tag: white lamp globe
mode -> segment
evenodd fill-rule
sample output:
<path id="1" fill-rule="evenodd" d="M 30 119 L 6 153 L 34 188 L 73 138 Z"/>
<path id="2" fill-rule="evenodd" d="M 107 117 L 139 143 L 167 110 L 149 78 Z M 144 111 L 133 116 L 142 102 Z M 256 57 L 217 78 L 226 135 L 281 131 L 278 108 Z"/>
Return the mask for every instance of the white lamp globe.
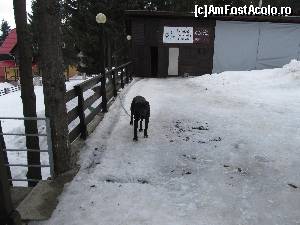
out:
<path id="1" fill-rule="evenodd" d="M 131 35 L 127 35 L 127 37 L 126 37 L 128 41 L 132 40 L 132 36 Z"/>
<path id="2" fill-rule="evenodd" d="M 96 17 L 96 22 L 100 24 L 102 24 L 106 23 L 107 19 L 106 15 L 102 13 L 98 13 Z"/>

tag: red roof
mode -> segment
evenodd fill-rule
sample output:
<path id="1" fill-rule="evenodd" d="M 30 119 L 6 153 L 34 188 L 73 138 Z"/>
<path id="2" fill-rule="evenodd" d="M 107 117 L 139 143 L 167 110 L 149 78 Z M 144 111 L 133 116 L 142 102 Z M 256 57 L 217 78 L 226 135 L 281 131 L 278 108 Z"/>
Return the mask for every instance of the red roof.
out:
<path id="1" fill-rule="evenodd" d="M 12 50 L 13 50 L 17 43 L 17 36 L 16 29 L 14 29 L 10 31 L 7 37 L 3 43 L 0 48 L 0 54 L 10 54 Z"/>

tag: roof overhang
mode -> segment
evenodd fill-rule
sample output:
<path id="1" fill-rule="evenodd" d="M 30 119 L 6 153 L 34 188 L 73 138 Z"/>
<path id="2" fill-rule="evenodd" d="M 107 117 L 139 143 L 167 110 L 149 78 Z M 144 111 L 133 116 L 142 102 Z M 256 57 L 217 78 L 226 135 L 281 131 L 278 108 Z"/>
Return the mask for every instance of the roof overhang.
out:
<path id="1" fill-rule="evenodd" d="M 197 20 L 212 20 L 233 21 L 239 21 L 260 22 L 264 22 L 285 23 L 300 23 L 300 16 L 210 16 L 206 18 L 204 17 L 198 17 L 196 18 L 192 12 L 190 13 L 184 12 L 162 11 L 161 11 L 139 10 L 126 10 L 125 13 L 128 17 L 134 17 L 155 18 L 166 18 L 173 19 L 180 18 L 178 19 L 187 18 Z"/>

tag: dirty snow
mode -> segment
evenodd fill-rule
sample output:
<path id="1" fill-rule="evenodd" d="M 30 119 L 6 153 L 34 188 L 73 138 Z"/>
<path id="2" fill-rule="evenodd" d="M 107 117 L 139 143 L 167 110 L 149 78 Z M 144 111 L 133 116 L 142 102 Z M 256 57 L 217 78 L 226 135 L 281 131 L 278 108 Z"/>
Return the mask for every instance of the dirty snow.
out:
<path id="1" fill-rule="evenodd" d="M 227 72 L 194 78 L 150 79 L 137 79 L 122 92 L 121 99 L 117 99 L 103 121 L 92 135 L 88 139 L 81 155 L 81 169 L 72 182 L 66 185 L 52 218 L 47 221 L 31 224 L 58 225 L 219 225 L 295 225 L 300 224 L 300 156 L 299 152 L 300 140 L 300 97 L 299 62 L 294 61 L 289 65 L 280 69 L 244 72 Z M 121 103 L 129 110 L 131 99 L 137 95 L 143 95 L 150 102 L 151 112 L 149 138 L 145 140 L 140 133 L 139 142 L 133 142 L 133 129 L 129 124 L 129 117 L 122 108 Z"/>

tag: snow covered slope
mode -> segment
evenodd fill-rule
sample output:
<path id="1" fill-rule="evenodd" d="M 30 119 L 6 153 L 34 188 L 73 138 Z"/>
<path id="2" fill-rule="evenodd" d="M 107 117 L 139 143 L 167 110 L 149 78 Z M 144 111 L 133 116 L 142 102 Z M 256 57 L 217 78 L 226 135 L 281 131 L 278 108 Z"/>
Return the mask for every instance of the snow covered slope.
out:
<path id="1" fill-rule="evenodd" d="M 134 84 L 125 89 L 121 97 L 113 105 L 104 120 L 87 141 L 81 156 L 81 170 L 72 182 L 66 186 L 57 208 L 49 221 L 31 224 L 62 225 L 237 225 L 275 225 L 295 225 L 300 223 L 300 194 L 299 190 L 300 182 L 300 95 L 299 62 L 293 62 L 281 69 L 244 72 L 228 72 L 187 79 L 149 79 L 135 80 Z M 142 95 L 151 102 L 151 112 L 149 138 L 145 140 L 140 133 L 139 142 L 133 142 L 133 129 L 129 124 L 129 118 L 121 107 L 121 103 L 129 110 L 131 99 L 137 95 Z"/>

